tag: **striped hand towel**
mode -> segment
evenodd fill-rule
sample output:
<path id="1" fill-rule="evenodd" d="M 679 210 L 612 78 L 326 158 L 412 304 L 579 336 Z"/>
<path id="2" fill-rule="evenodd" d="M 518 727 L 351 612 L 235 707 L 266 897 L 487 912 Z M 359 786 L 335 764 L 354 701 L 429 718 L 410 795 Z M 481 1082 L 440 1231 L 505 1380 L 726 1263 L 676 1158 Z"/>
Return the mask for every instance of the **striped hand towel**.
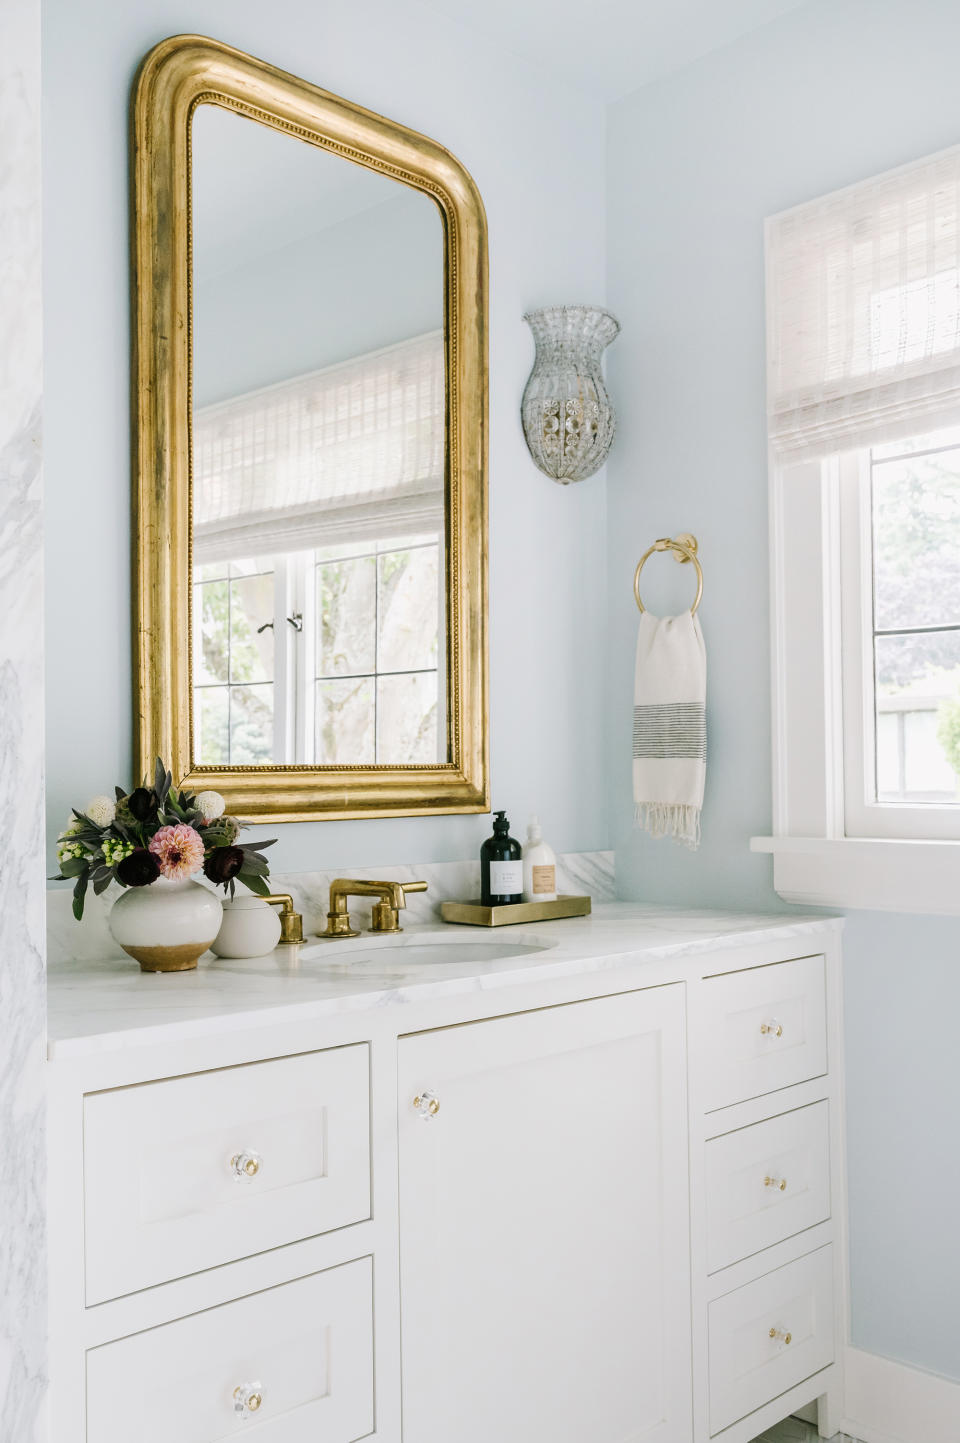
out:
<path id="1" fill-rule="evenodd" d="M 706 664 L 704 643 L 699 621 L 688 610 L 678 616 L 659 618 L 646 611 L 641 613 L 636 657 L 633 753 L 633 784 L 636 821 L 655 837 L 668 836 L 695 850 L 700 841 L 700 814 L 704 792 Z"/>

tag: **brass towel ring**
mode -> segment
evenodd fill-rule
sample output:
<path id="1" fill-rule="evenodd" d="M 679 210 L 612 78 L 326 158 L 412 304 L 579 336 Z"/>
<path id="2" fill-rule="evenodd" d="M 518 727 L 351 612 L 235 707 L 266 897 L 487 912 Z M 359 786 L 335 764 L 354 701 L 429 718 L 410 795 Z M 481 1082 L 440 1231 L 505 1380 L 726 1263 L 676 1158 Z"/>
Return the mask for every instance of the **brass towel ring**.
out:
<path id="1" fill-rule="evenodd" d="M 698 545 L 697 540 L 691 533 L 681 533 L 675 538 L 661 538 L 655 541 L 640 558 L 635 571 L 633 587 L 637 607 L 642 614 L 645 610 L 641 598 L 639 588 L 640 575 L 646 562 L 653 553 L 671 550 L 675 553 L 674 559 L 682 564 L 693 562 L 697 573 L 697 592 L 691 608 L 691 615 L 695 615 L 700 604 L 703 592 L 703 573 L 697 554 Z"/>

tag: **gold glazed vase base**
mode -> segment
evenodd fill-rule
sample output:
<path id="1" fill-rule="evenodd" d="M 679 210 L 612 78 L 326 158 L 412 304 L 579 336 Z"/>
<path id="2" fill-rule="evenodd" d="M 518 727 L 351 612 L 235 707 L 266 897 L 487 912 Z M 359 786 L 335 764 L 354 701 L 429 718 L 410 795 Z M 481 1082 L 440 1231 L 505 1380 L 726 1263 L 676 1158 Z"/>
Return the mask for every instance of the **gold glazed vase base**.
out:
<path id="1" fill-rule="evenodd" d="M 191 943 L 174 946 L 122 946 L 125 952 L 140 963 L 141 970 L 145 972 L 177 972 L 196 969 L 199 958 L 209 947 L 214 939 L 201 944 Z"/>

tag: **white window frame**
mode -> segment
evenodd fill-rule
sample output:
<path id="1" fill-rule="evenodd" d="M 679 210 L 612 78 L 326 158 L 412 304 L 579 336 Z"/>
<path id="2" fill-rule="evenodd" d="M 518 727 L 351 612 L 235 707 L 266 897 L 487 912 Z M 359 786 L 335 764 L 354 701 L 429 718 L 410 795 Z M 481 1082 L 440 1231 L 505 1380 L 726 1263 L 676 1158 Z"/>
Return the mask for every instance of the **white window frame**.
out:
<path id="1" fill-rule="evenodd" d="M 853 837 L 919 840 L 960 841 L 960 805 L 879 801 L 875 799 L 875 698 L 873 644 L 873 558 L 870 449 L 847 452 L 835 462 L 839 476 L 841 597 L 842 618 L 844 790 L 845 834 Z"/>
<path id="2" fill-rule="evenodd" d="M 784 464 L 771 457 L 770 535 L 773 719 L 773 836 L 751 838 L 751 850 L 773 854 L 775 891 L 787 901 L 805 904 L 960 915 L 960 808 L 865 804 L 866 779 L 872 760 L 860 740 L 866 733 L 863 721 L 872 683 L 863 664 L 867 652 L 863 542 L 862 487 L 857 485 L 856 456 Z M 897 835 L 867 835 L 865 817 L 869 809 L 878 833 L 889 826 L 892 812 L 902 813 Z M 931 813 L 947 814 L 936 822 L 942 835 L 931 836 Z M 913 825 L 907 814 L 918 814 L 920 827 Z"/>

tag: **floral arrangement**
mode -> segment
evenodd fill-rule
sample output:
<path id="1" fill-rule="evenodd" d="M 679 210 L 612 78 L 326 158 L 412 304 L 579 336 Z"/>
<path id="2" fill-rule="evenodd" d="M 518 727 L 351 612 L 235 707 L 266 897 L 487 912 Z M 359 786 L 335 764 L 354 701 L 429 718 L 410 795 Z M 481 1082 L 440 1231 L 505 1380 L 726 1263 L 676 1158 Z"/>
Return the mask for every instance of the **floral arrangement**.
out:
<path id="1" fill-rule="evenodd" d="M 275 839 L 244 845 L 236 841 L 244 824 L 225 814 L 225 799 L 214 790 L 195 794 L 173 787 L 172 775 L 158 758 L 153 786 L 141 786 L 128 793 L 116 786 L 114 798 L 95 796 L 83 811 L 74 808 L 70 822 L 58 838 L 57 850 L 60 872 L 55 880 L 74 880 L 73 913 L 78 920 L 82 917 L 88 884 L 98 896 L 115 880 L 124 888 L 149 886 L 161 876 L 171 880 L 185 880 L 202 870 L 207 879 L 233 896 L 237 879 L 258 895 L 268 895 L 268 863 L 262 853 Z"/>

